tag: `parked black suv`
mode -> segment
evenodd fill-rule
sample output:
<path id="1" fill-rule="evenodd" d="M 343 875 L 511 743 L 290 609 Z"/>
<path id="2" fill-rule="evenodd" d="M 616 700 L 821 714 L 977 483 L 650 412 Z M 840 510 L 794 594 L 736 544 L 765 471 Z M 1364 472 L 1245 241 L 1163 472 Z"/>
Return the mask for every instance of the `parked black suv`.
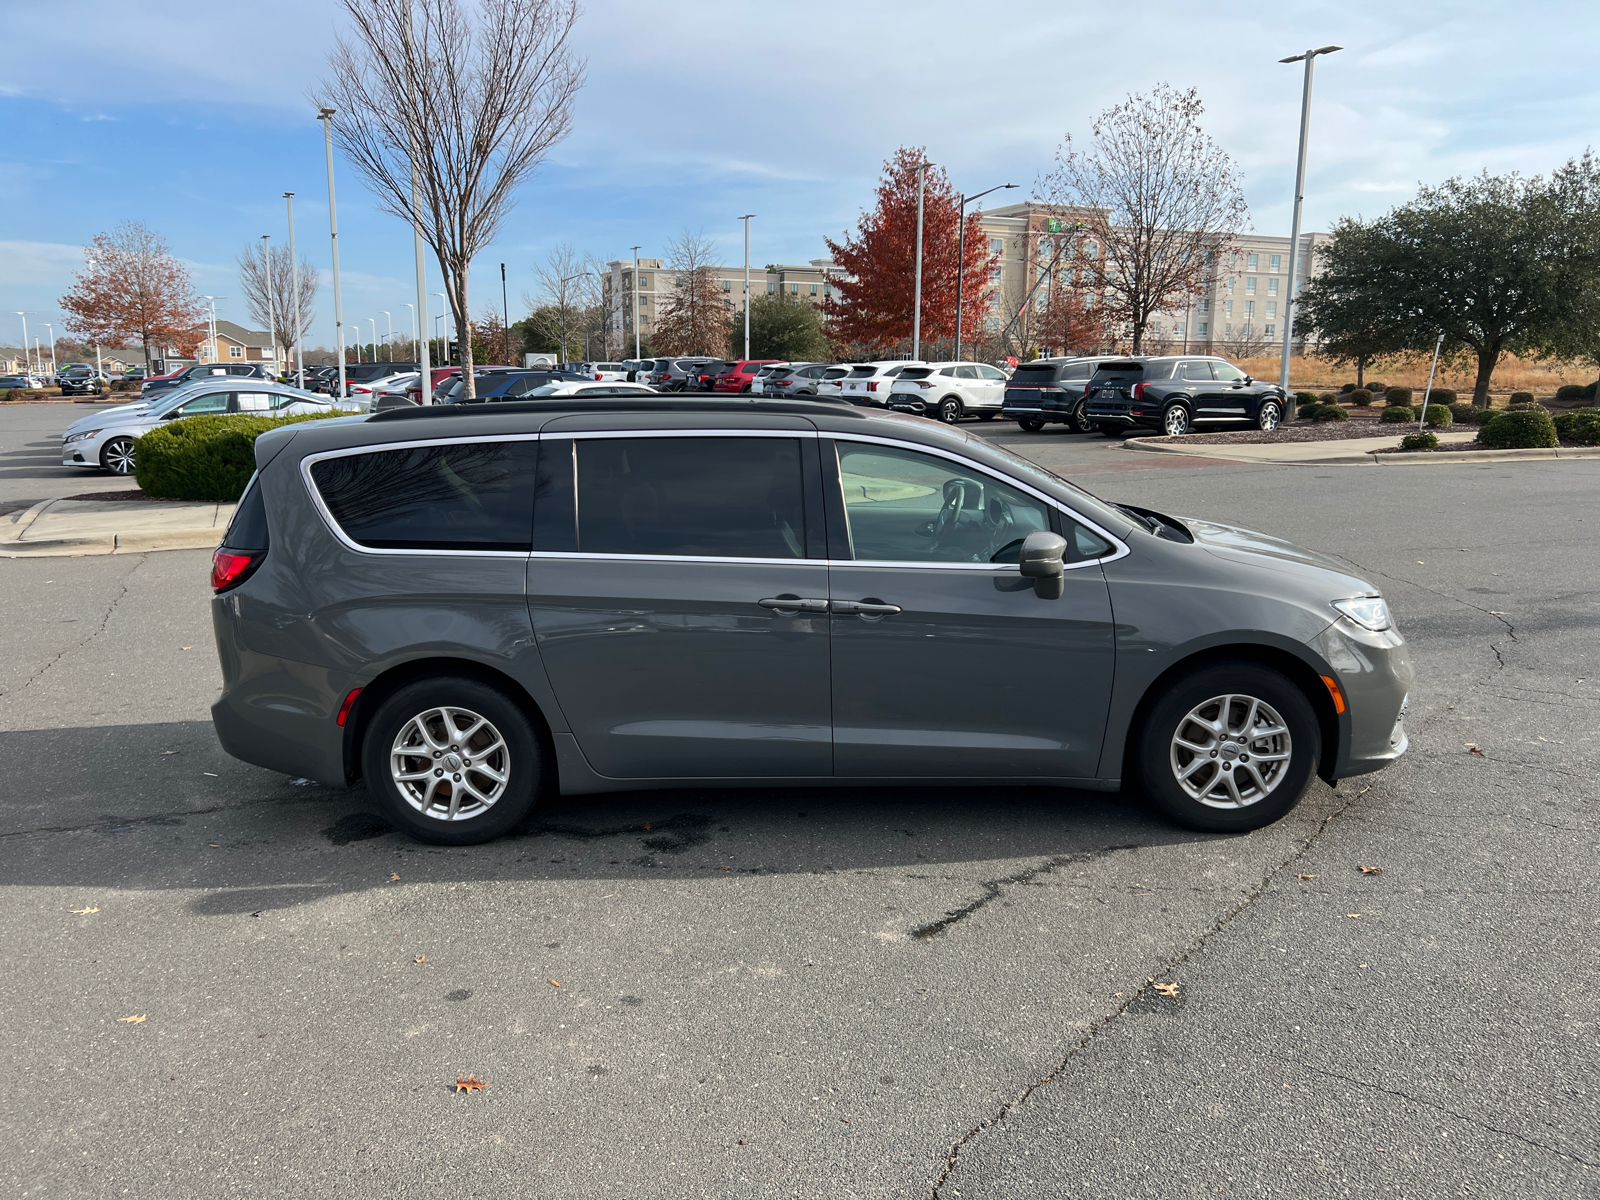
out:
<path id="1" fill-rule="evenodd" d="M 1091 357 L 1042 359 L 1018 364 L 1006 386 L 1002 411 L 1004 417 L 1017 420 L 1021 430 L 1035 433 L 1049 423 L 1065 423 L 1072 432 L 1091 433 L 1096 427 L 1086 414 L 1086 388 L 1099 366 L 1113 359 Z"/>
<path id="2" fill-rule="evenodd" d="M 1283 392 L 1278 386 L 1257 381 L 1222 358 L 1189 355 L 1103 361 L 1087 387 L 1086 416 L 1102 433 L 1113 437 L 1128 429 L 1142 427 L 1156 428 L 1170 435 L 1182 435 L 1206 424 L 1249 423 L 1266 432 L 1278 427 L 1285 408 Z"/>
<path id="3" fill-rule="evenodd" d="M 70 364 L 57 371 L 56 380 L 62 396 L 75 395 L 102 395 L 105 390 L 105 381 L 94 368 L 86 364 Z"/>

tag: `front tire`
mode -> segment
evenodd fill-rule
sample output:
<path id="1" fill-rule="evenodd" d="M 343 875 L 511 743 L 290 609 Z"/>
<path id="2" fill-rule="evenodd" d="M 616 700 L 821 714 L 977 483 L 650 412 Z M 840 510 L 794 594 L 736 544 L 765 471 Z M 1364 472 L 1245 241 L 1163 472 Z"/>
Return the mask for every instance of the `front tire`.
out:
<path id="1" fill-rule="evenodd" d="M 953 425 L 962 417 L 962 407 L 960 401 L 954 397 L 947 397 L 940 402 L 937 412 L 937 419 L 944 423 Z"/>
<path id="2" fill-rule="evenodd" d="M 1187 409 L 1181 404 L 1173 404 L 1166 409 L 1163 418 L 1163 430 L 1169 436 L 1182 436 L 1190 433 L 1190 417 Z"/>
<path id="3" fill-rule="evenodd" d="M 117 437 L 108 442 L 101 451 L 100 459 L 102 468 L 113 474 L 125 476 L 133 474 L 135 469 L 135 446 L 134 439 L 126 437 Z"/>
<path id="4" fill-rule="evenodd" d="M 1304 692 L 1280 672 L 1248 662 L 1229 661 L 1198 669 L 1167 688 L 1142 724 L 1137 739 L 1135 773 L 1144 793 L 1165 817 L 1185 827 L 1206 832 L 1239 833 L 1266 826 L 1282 817 L 1301 800 L 1321 754 L 1319 722 Z"/>
<path id="5" fill-rule="evenodd" d="M 498 688 L 470 679 L 438 675 L 406 685 L 385 700 L 366 727 L 362 748 L 363 771 L 368 787 L 390 823 L 422 841 L 444 845 L 477 845 L 506 834 L 526 817 L 538 799 L 544 775 L 544 757 L 538 737 L 522 707 Z"/>
<path id="6" fill-rule="evenodd" d="M 1045 422 L 1042 418 L 1019 418 L 1017 423 L 1022 431 L 1031 433 L 1035 433 L 1040 431 L 1044 428 Z"/>

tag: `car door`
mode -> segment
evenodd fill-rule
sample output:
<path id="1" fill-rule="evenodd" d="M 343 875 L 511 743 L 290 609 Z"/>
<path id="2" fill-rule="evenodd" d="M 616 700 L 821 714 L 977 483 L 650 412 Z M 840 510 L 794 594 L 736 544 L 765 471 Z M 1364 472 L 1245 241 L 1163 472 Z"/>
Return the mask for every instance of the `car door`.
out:
<path id="1" fill-rule="evenodd" d="M 1003 405 L 1004 391 L 1008 378 L 1004 372 L 995 367 L 985 364 L 978 364 L 976 368 L 981 382 L 984 386 L 984 402 L 987 407 L 998 408 Z"/>
<path id="2" fill-rule="evenodd" d="M 832 773 L 826 565 L 817 441 L 809 426 L 792 418 L 768 418 L 758 428 L 736 431 L 595 431 L 593 418 L 562 418 L 545 427 L 535 505 L 535 548 L 528 567 L 528 603 L 540 652 L 572 736 L 595 771 L 614 778 L 824 778 Z M 589 431 L 571 428 L 587 419 Z"/>
<path id="3" fill-rule="evenodd" d="M 1222 419 L 1233 420 L 1245 420 L 1255 403 L 1255 392 L 1245 374 L 1230 363 L 1214 360 L 1210 363 L 1216 382 L 1215 416 Z"/>
<path id="4" fill-rule="evenodd" d="M 1174 372 L 1174 381 L 1190 398 L 1193 415 L 1196 421 L 1216 420 L 1226 417 L 1226 406 L 1222 391 L 1224 385 L 1218 383 L 1213 375 L 1212 364 L 1209 360 L 1191 360 L 1178 363 Z"/>
<path id="5" fill-rule="evenodd" d="M 851 777 L 930 777 L 1089 778 L 1097 771 L 1115 662 L 1109 592 L 1098 559 L 1114 552 L 1113 541 L 1069 517 L 1034 491 L 951 455 L 874 440 L 842 438 L 822 444 L 829 477 L 834 749 L 836 775 Z M 1055 529 L 1069 539 L 1069 568 L 1060 600 L 1040 599 L 1015 565 L 1023 538 L 1039 529 Z"/>

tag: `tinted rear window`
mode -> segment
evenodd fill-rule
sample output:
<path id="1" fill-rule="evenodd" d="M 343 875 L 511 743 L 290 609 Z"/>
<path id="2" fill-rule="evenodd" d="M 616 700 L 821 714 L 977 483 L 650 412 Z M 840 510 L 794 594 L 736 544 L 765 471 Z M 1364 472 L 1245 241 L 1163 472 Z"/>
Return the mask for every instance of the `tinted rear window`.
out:
<path id="1" fill-rule="evenodd" d="M 464 443 L 369 452 L 323 460 L 312 467 L 312 477 L 331 515 L 350 539 L 368 548 L 391 549 L 528 551 L 531 547 L 533 483 L 536 442 L 519 441 L 499 443 Z"/>
<path id="2" fill-rule="evenodd" d="M 1058 364 L 1021 364 L 1015 370 L 1010 380 L 1016 384 L 1030 384 L 1035 385 L 1053 382 L 1059 377 L 1060 368 Z"/>
<path id="3" fill-rule="evenodd" d="M 876 374 L 877 368 L 869 365 L 857 365 L 850 368 L 849 378 L 870 378 Z"/>
<path id="4" fill-rule="evenodd" d="M 909 380 L 915 380 L 925 378 L 933 373 L 933 369 L 924 367 L 916 367 L 912 368 L 904 368 L 899 374 L 899 378 Z"/>
<path id="5" fill-rule="evenodd" d="M 578 439 L 576 452 L 578 552 L 585 553 L 791 559 L 803 557 L 805 541 L 799 443 L 788 438 L 672 438 Z"/>
<path id="6" fill-rule="evenodd" d="M 236 509 L 222 542 L 223 547 L 233 550 L 265 552 L 269 547 L 268 531 L 264 498 L 259 482 L 259 475 L 253 475 Z"/>

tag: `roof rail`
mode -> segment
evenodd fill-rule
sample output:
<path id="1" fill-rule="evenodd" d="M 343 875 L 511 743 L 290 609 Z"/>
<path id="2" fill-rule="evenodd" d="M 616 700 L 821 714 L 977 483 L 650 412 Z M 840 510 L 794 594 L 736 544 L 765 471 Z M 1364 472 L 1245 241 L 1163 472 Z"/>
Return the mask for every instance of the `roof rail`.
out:
<path id="1" fill-rule="evenodd" d="M 375 422 L 419 420 L 486 414 L 523 414 L 561 412 L 641 412 L 709 413 L 764 412 L 804 415 L 817 412 L 820 407 L 832 415 L 863 418 L 867 415 L 854 405 L 828 397 L 813 402 L 718 399 L 693 400 L 644 397 L 636 399 L 615 396 L 585 400 L 580 396 L 532 400 L 439 404 L 388 409 L 371 414 L 368 419 Z"/>

